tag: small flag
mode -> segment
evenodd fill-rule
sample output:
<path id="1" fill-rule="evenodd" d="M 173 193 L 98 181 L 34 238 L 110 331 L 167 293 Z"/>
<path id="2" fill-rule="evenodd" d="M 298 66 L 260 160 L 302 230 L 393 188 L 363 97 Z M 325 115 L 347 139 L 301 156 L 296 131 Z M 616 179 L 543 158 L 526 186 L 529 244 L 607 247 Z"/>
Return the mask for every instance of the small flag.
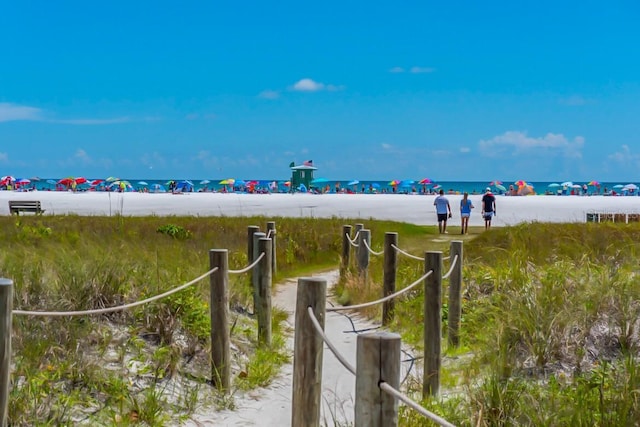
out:
<path id="1" fill-rule="evenodd" d="M 306 160 L 308 161 L 304 161 L 303 164 L 305 166 L 313 166 L 313 161 L 311 160 Z"/>

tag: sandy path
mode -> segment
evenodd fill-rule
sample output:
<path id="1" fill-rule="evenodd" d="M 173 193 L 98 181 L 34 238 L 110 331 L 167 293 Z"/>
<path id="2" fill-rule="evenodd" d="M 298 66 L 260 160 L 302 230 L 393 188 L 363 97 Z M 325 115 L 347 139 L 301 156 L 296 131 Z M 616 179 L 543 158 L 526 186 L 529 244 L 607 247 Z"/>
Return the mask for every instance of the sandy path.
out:
<path id="1" fill-rule="evenodd" d="M 280 373 L 269 387 L 252 391 L 243 396 L 236 396 L 237 409 L 233 411 L 227 410 L 216 412 L 201 412 L 184 425 L 191 426 L 290 426 L 291 420 L 292 381 L 293 365 L 290 363 L 283 366 Z M 323 361 L 323 404 L 321 415 L 327 426 L 335 425 L 335 421 L 342 423 L 353 423 L 353 396 L 355 388 L 355 377 L 344 368 L 325 345 Z M 334 312 L 328 312 L 325 321 L 325 331 L 331 341 L 351 364 L 355 365 L 357 334 L 352 332 L 353 327 L 348 317 Z M 287 342 L 288 353 L 293 354 L 294 343 L 292 330 L 294 325 L 297 287 L 297 280 L 292 279 L 278 286 L 276 293 L 273 298 L 273 304 L 289 313 L 288 325 L 291 329 Z M 338 271 L 333 271 L 316 275 L 327 279 L 328 288 L 338 281 Z M 363 319 L 349 315 L 359 330 L 376 326 Z"/>

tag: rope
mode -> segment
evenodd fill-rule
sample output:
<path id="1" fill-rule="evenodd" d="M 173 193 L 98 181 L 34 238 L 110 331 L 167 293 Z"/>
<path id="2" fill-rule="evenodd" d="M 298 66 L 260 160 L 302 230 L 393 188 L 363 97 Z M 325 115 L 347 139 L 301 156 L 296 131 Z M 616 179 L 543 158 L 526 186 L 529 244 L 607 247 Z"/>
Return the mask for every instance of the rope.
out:
<path id="1" fill-rule="evenodd" d="M 392 244 L 391 247 L 400 253 L 410 258 L 418 260 L 424 260 L 424 258 L 413 255 L 402 250 L 396 246 Z"/>
<path id="2" fill-rule="evenodd" d="M 448 272 L 442 277 L 442 279 L 446 279 L 450 276 L 453 271 L 453 270 L 457 263 L 458 259 L 458 255 L 456 254 L 454 258 L 450 268 Z"/>
<path id="3" fill-rule="evenodd" d="M 345 235 L 351 246 L 356 247 L 356 248 L 360 245 L 354 243 L 357 238 L 357 234 L 356 236 L 352 241 L 351 239 L 347 233 L 345 233 Z"/>
<path id="4" fill-rule="evenodd" d="M 405 395 L 401 393 L 387 383 L 383 381 L 379 385 L 380 389 L 381 389 L 404 403 L 408 406 L 416 411 L 425 417 L 441 426 L 446 427 L 456 427 L 454 425 L 435 414 L 427 410 L 415 402 Z"/>
<path id="5" fill-rule="evenodd" d="M 414 287 L 418 285 L 422 280 L 426 279 L 429 275 L 433 273 L 432 269 L 414 282 L 403 289 L 399 291 L 377 300 L 357 305 L 348 306 L 344 306 L 328 307 L 326 310 L 329 312 L 345 310 L 350 310 L 364 308 L 378 304 L 387 301 L 396 297 L 410 290 Z"/>
<path id="6" fill-rule="evenodd" d="M 447 256 L 442 258 L 443 260 L 447 260 L 451 258 L 451 256 Z"/>
<path id="7" fill-rule="evenodd" d="M 363 240 L 364 244 L 367 249 L 372 255 L 377 256 L 382 255 L 384 252 L 384 250 L 377 252 L 373 251 L 369 245 L 369 243 L 365 240 Z"/>
<path id="8" fill-rule="evenodd" d="M 256 266 L 259 262 L 265 255 L 264 251 L 257 258 L 254 262 L 243 269 L 239 270 L 228 270 L 229 275 L 230 274 L 241 274 L 246 272 L 250 270 Z"/>
<path id="9" fill-rule="evenodd" d="M 329 348 L 335 356 L 341 363 L 344 367 L 354 375 L 356 375 L 356 371 L 355 367 L 348 362 L 344 358 L 329 340 L 325 334 L 314 313 L 313 309 L 310 305 L 307 309 L 311 320 L 317 332 L 322 338 L 325 343 Z"/>
<path id="10" fill-rule="evenodd" d="M 208 276 L 218 270 L 218 266 L 217 266 L 189 282 L 174 289 L 166 292 L 162 294 L 139 301 L 119 306 L 100 309 L 96 309 L 79 311 L 55 312 L 48 312 L 17 310 L 13 310 L 13 314 L 21 315 L 42 316 L 58 317 L 84 315 L 101 314 L 124 310 L 155 301 L 180 291 L 190 286 Z"/>

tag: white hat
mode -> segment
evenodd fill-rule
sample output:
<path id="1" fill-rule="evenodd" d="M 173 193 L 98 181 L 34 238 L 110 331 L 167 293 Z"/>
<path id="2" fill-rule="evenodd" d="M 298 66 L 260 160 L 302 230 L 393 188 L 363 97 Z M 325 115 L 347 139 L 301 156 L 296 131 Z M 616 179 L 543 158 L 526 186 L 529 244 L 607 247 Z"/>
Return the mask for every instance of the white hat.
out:
<path id="1" fill-rule="evenodd" d="M 489 187 L 487 187 L 485 191 L 486 192 L 491 192 L 491 188 Z"/>

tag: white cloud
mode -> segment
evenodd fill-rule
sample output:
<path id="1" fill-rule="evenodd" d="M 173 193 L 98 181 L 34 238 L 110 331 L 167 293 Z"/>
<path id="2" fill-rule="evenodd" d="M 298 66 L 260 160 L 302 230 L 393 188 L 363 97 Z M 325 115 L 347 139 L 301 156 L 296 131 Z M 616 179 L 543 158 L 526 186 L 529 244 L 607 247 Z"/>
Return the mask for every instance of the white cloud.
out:
<path id="1" fill-rule="evenodd" d="M 133 121 L 128 117 L 117 117 L 119 118 L 103 119 L 62 119 L 46 120 L 47 122 L 61 124 L 84 125 L 103 125 L 112 124 L 127 123 Z"/>
<path id="2" fill-rule="evenodd" d="M 405 72 L 405 69 L 401 67 L 397 66 L 395 67 L 393 67 L 390 69 L 389 70 L 390 73 L 401 73 Z"/>
<path id="3" fill-rule="evenodd" d="M 389 150 L 393 149 L 393 146 L 390 144 L 386 143 L 382 143 L 381 146 L 384 150 Z"/>
<path id="4" fill-rule="evenodd" d="M 259 99 L 260 98 L 267 99 L 274 100 L 272 99 L 277 99 L 281 96 L 279 91 L 271 90 L 265 90 L 258 94 Z"/>
<path id="5" fill-rule="evenodd" d="M 467 153 L 471 152 L 471 149 L 468 147 L 461 147 L 460 150 L 461 153 Z"/>
<path id="6" fill-rule="evenodd" d="M 634 174 L 639 167 L 640 169 L 640 154 L 634 153 L 631 150 L 629 146 L 625 144 L 621 146 L 621 150 L 608 155 L 607 158 L 609 160 L 613 163 L 615 163 L 614 167 L 619 173 L 621 168 L 632 168 L 631 173 Z"/>
<path id="7" fill-rule="evenodd" d="M 309 78 L 304 78 L 296 82 L 293 86 L 293 90 L 297 91 L 310 92 L 320 91 L 324 89 L 324 84 L 313 80 Z"/>
<path id="8" fill-rule="evenodd" d="M 6 153 L 0 153 L 0 162 L 4 163 L 8 162 L 9 158 L 8 154 Z"/>
<path id="9" fill-rule="evenodd" d="M 496 136 L 488 140 L 482 140 L 478 143 L 481 152 L 488 156 L 495 156 L 527 154 L 548 154 L 551 152 L 557 152 L 569 158 L 581 158 L 584 144 L 584 139 L 581 135 L 576 137 L 572 140 L 568 140 L 563 134 L 557 134 L 549 133 L 542 137 L 529 137 L 526 132 L 516 131 L 508 131 L 500 135 Z"/>
<path id="10" fill-rule="evenodd" d="M 81 149 L 78 149 L 75 154 L 74 157 L 80 161 L 84 164 L 88 164 L 92 163 L 92 160 L 85 150 Z"/>
<path id="11" fill-rule="evenodd" d="M 42 110 L 38 108 L 14 104 L 12 103 L 0 103 L 0 122 L 17 121 L 35 121 L 42 120 L 41 113 L 42 115 Z"/>
<path id="12" fill-rule="evenodd" d="M 435 71 L 435 69 L 430 67 L 423 67 L 413 66 L 415 67 L 411 67 L 409 71 L 411 73 L 417 74 L 426 73 L 431 73 Z"/>

